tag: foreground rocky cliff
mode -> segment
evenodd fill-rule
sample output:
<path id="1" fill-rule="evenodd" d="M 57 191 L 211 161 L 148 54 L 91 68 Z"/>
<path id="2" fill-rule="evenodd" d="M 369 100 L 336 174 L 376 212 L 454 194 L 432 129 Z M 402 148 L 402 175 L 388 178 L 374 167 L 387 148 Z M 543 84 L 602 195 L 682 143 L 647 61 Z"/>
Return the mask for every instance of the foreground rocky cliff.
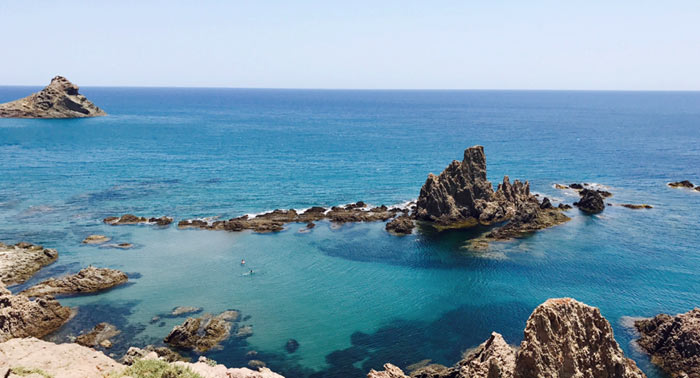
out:
<path id="1" fill-rule="evenodd" d="M 637 343 L 640 347 L 651 355 L 653 362 L 661 367 L 674 377 L 700 377 L 700 309 L 696 308 L 686 313 L 673 316 L 666 314 L 660 314 L 653 318 L 635 321 L 635 327 L 640 333 L 640 337 Z"/>
<path id="2" fill-rule="evenodd" d="M 463 359 L 452 368 L 442 368 L 431 365 L 412 372 L 410 376 L 416 378 L 525 378 L 548 377 L 638 378 L 646 377 L 631 359 L 626 358 L 615 340 L 611 326 L 598 309 L 569 298 L 548 299 L 534 310 L 527 322 L 522 343 L 517 350 L 507 344 L 500 334 L 494 333 L 487 341 L 465 355 Z M 410 377 L 395 366 L 388 363 L 383 371 L 370 371 L 367 378 L 405 378 Z"/>
<path id="3" fill-rule="evenodd" d="M 64 378 L 88 378 L 121 377 L 131 376 L 135 378 L 160 376 L 162 377 L 241 378 L 284 378 L 266 368 L 261 368 L 257 371 L 246 368 L 229 368 L 206 359 L 193 363 L 179 361 L 173 362 L 161 361 L 155 352 L 146 353 L 138 359 L 129 362 L 137 364 L 139 359 L 159 363 L 150 365 L 151 374 L 145 375 L 134 374 L 133 370 L 98 351 L 74 343 L 62 344 L 56 344 L 32 338 L 14 339 L 0 344 L 0 377 L 17 377 L 22 376 Z M 161 374 L 154 373 L 156 369 L 162 369 Z"/>
<path id="4" fill-rule="evenodd" d="M 489 225 L 509 221 L 505 226 L 498 228 L 487 234 L 476 243 L 491 240 L 505 240 L 531 232 L 563 223 L 570 220 L 559 208 L 554 208 L 546 197 L 541 203 L 530 191 L 529 183 L 515 180 L 512 184 L 507 175 L 494 193 L 493 186 L 486 176 L 486 157 L 482 146 L 473 146 L 465 150 L 462 162 L 454 160 L 439 176 L 430 174 L 422 188 L 416 204 L 416 219 L 433 223 L 438 228 L 459 228 L 480 225 Z"/>
<path id="5" fill-rule="evenodd" d="M 106 115 L 106 113 L 78 92 L 78 86 L 72 83 L 62 76 L 57 76 L 52 79 L 50 84 L 40 91 L 21 99 L 6 103 L 0 104 L 0 118 L 76 118 L 102 116 Z"/>

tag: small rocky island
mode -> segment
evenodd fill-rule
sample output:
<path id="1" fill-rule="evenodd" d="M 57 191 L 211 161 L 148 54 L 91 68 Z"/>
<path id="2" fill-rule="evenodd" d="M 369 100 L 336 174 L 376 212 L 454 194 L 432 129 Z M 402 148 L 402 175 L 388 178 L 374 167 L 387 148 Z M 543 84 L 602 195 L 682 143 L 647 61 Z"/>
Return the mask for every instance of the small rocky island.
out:
<path id="1" fill-rule="evenodd" d="M 72 83 L 64 77 L 57 76 L 52 79 L 50 84 L 40 91 L 21 99 L 6 103 L 0 104 L 0 118 L 81 118 L 88 117 L 105 116 L 106 113 L 78 92 L 78 86 Z"/>

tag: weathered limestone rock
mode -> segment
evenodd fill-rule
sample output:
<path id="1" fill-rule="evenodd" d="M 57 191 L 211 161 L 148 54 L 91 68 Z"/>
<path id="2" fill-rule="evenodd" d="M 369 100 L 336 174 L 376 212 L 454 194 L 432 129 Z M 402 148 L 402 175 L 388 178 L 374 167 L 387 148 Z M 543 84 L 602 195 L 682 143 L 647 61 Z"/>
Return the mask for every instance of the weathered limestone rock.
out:
<path id="1" fill-rule="evenodd" d="M 0 104 L 0 118 L 76 118 L 102 116 L 107 114 L 78 92 L 78 87 L 62 76 L 57 76 L 52 79 L 50 84 L 39 92 L 32 94 L 27 97 L 7 103 Z"/>
<path id="2" fill-rule="evenodd" d="M 145 224 L 154 224 L 160 226 L 167 226 L 173 222 L 173 218 L 168 217 L 164 216 L 158 218 L 154 217 L 148 218 L 134 215 L 130 214 L 125 214 L 120 217 L 108 217 L 103 220 L 104 223 L 111 225 L 122 225 Z"/>
<path id="3" fill-rule="evenodd" d="M 700 377 L 700 308 L 696 308 L 686 313 L 673 316 L 665 314 L 658 315 L 654 318 L 636 321 L 635 326 L 641 335 L 637 344 L 652 356 L 652 362 L 658 365 L 674 377 Z"/>
<path id="4" fill-rule="evenodd" d="M 52 278 L 42 282 L 23 291 L 21 294 L 31 297 L 50 295 L 73 294 L 90 293 L 108 289 L 127 282 L 128 278 L 126 274 L 118 270 L 106 268 L 98 268 L 90 266 L 81 270 L 75 274 L 59 278 Z"/>
<path id="5" fill-rule="evenodd" d="M 216 346 L 222 341 L 229 337 L 233 322 L 239 318 L 239 313 L 236 311 L 226 311 L 218 315 L 205 314 L 198 318 L 189 318 L 182 324 L 174 327 L 170 333 L 164 340 L 164 342 L 176 347 L 186 349 L 192 349 L 200 353 L 203 353 Z"/>
<path id="6" fill-rule="evenodd" d="M 86 333 L 80 335 L 76 337 L 75 342 L 81 345 L 89 347 L 95 347 L 100 345 L 106 348 L 112 347 L 110 339 L 122 333 L 114 325 L 104 322 L 103 322 L 96 325 L 93 329 Z"/>
<path id="7" fill-rule="evenodd" d="M 588 189 L 584 189 L 579 192 L 581 197 L 579 201 L 574 203 L 579 209 L 587 213 L 594 214 L 602 212 L 604 210 L 605 206 L 602 195 L 596 191 Z"/>
<path id="8" fill-rule="evenodd" d="M 488 340 L 474 349 L 465 353 L 463 359 L 452 368 L 445 368 L 438 365 L 430 365 L 410 373 L 412 378 L 535 378 L 547 377 L 585 378 L 641 378 L 645 376 L 631 359 L 626 358 L 614 338 L 611 326 L 598 310 L 569 298 L 549 299 L 536 308 L 528 320 L 524 334 L 524 339 L 517 351 L 506 343 L 500 334 L 493 333 Z M 368 378 L 401 378 L 408 377 L 397 367 L 390 364 L 384 364 L 385 371 L 370 371 Z"/>
<path id="9" fill-rule="evenodd" d="M 516 360 L 514 378 L 557 377 L 585 377 L 600 378 L 617 377 L 622 378 L 645 377 L 632 360 L 625 357 L 614 337 L 611 326 L 598 309 L 569 298 L 550 299 L 536 308 L 527 321 L 524 336 Z"/>
<path id="10" fill-rule="evenodd" d="M 66 322 L 71 317 L 71 311 L 68 307 L 64 307 L 52 297 L 44 297 L 31 300 L 27 297 L 22 295 L 12 295 L 0 282 L 0 342 L 13 338 L 30 337 L 42 337 L 56 330 Z"/>
<path id="11" fill-rule="evenodd" d="M 10 246 L 0 243 L 0 281 L 6 285 L 11 285 L 23 283 L 43 267 L 52 263 L 58 258 L 58 252 L 53 249 L 46 249 L 41 246 L 23 242 Z"/>

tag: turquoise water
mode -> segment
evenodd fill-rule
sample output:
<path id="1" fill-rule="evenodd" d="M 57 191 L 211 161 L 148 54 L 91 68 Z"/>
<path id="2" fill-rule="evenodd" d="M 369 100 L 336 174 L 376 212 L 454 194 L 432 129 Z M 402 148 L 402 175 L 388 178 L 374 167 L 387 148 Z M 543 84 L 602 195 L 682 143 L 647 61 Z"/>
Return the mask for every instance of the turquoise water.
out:
<path id="1" fill-rule="evenodd" d="M 149 324 L 152 317 L 182 305 L 200 306 L 212 313 L 238 308 L 253 328 L 253 336 L 244 340 L 232 339 L 208 356 L 231 365 L 246 365 L 251 349 L 272 368 L 291 377 L 359 377 L 389 361 L 404 367 L 426 358 L 445 364 L 455 363 L 463 350 L 484 341 L 493 330 L 501 332 L 510 343 L 519 343 L 528 314 L 548 297 L 570 296 L 597 307 L 611 322 L 621 346 L 651 376 L 661 376 L 630 343 L 633 337 L 622 317 L 684 312 L 700 304 L 700 192 L 667 188 L 665 182 L 686 179 L 700 183 L 700 92 L 345 91 L 210 89 L 85 88 L 81 91 L 111 115 L 102 118 L 73 120 L 0 120 L 0 241 L 11 243 L 25 240 L 58 249 L 61 258 L 27 284 L 91 264 L 121 269 L 131 274 L 131 284 L 98 295 L 64 298 L 61 303 L 79 307 L 78 316 L 53 338 L 58 339 L 108 320 L 125 330 L 113 353 L 127 346 L 158 342 L 183 318 Z M 395 204 L 416 198 L 428 172 L 440 172 L 452 159 L 461 159 L 464 148 L 477 144 L 485 145 L 490 181 L 499 182 L 504 174 L 530 180 L 533 191 L 570 203 L 578 197 L 553 188 L 554 183 L 587 182 L 603 184 L 615 195 L 608 202 L 653 204 L 652 211 L 610 207 L 597 217 L 571 211 L 572 222 L 514 242 L 493 244 L 487 253 L 473 253 L 461 248 L 476 231 L 433 232 L 425 229 L 405 238 L 388 235 L 382 223 L 335 226 L 322 222 L 308 234 L 298 232 L 302 225 L 291 225 L 278 234 L 233 233 L 140 226 L 111 227 L 101 223 L 101 218 L 128 212 L 148 216 L 170 215 L 178 219 L 205 216 L 229 217 L 275 209 L 335 205 L 362 200 L 371 204 Z M 134 242 L 136 249 L 122 250 L 79 245 L 91 233 L 107 234 L 116 242 Z M 23 96 L 39 88 L 0 87 L 0 103 Z M 294 354 L 287 353 L 283 345 L 292 337 L 301 345 Z M 254 276 L 243 276 L 247 268 L 257 270 Z M 238 265 L 245 257 L 248 268 Z"/>

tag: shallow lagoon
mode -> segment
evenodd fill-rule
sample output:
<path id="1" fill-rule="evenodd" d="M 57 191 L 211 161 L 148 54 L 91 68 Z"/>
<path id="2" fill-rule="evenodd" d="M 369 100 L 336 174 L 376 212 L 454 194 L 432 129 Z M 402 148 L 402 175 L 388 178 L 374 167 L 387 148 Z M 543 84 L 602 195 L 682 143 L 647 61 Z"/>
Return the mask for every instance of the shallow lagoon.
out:
<path id="1" fill-rule="evenodd" d="M 83 92 L 112 115 L 106 118 L 62 121 L 2 120 L 0 130 L 0 242 L 30 241 L 59 249 L 60 259 L 27 284 L 54 274 L 76 271 L 88 264 L 117 268 L 132 274 L 131 284 L 99 295 L 65 298 L 62 303 L 83 308 L 57 338 L 108 320 L 126 330 L 116 353 L 128 343 L 143 344 L 161 340 L 182 318 L 149 324 L 152 317 L 182 305 L 200 306 L 213 313 L 232 308 L 240 310 L 255 333 L 246 340 L 233 339 L 209 355 L 220 362 L 244 366 L 252 349 L 272 368 L 296 377 L 320 371 L 319 376 L 358 376 L 388 361 L 404 366 L 428 358 L 447 365 L 458 361 L 461 351 L 485 340 L 492 331 L 500 331 L 511 344 L 520 342 L 525 321 L 534 307 L 549 297 L 570 296 L 598 307 L 613 324 L 618 341 L 649 375 L 656 375 L 646 358 L 629 345 L 633 334 L 623 325 L 622 316 L 648 316 L 661 312 L 684 312 L 700 303 L 700 254 L 700 193 L 666 188 L 666 181 L 685 179 L 700 182 L 700 93 L 559 92 L 317 91 L 85 88 Z M 570 210 L 573 221 L 522 240 L 495 244 L 487 253 L 473 253 L 461 248 L 474 231 L 455 231 L 437 234 L 426 229 L 405 238 L 385 234 L 382 223 L 344 225 L 338 228 L 322 221 L 309 233 L 299 233 L 303 225 L 291 225 L 279 234 L 232 233 L 143 226 L 112 227 L 100 223 L 103 217 L 130 212 L 148 216 L 169 215 L 179 218 L 220 215 L 227 217 L 279 208 L 326 206 L 362 200 L 372 204 L 397 203 L 415 198 L 427 172 L 438 172 L 472 144 L 485 144 L 491 181 L 499 182 L 503 174 L 531 180 L 533 191 L 570 203 L 578 197 L 551 187 L 556 182 L 586 181 L 606 184 L 614 195 L 607 203 L 652 203 L 653 210 L 631 210 L 613 206 L 593 218 Z M 79 245 L 82 238 L 93 232 L 112 236 L 114 242 L 132 242 L 137 248 L 124 250 Z M 0 101 L 8 100 L 34 88 L 0 88 Z M 292 337 L 301 345 L 293 355 L 286 352 L 283 345 Z"/>

